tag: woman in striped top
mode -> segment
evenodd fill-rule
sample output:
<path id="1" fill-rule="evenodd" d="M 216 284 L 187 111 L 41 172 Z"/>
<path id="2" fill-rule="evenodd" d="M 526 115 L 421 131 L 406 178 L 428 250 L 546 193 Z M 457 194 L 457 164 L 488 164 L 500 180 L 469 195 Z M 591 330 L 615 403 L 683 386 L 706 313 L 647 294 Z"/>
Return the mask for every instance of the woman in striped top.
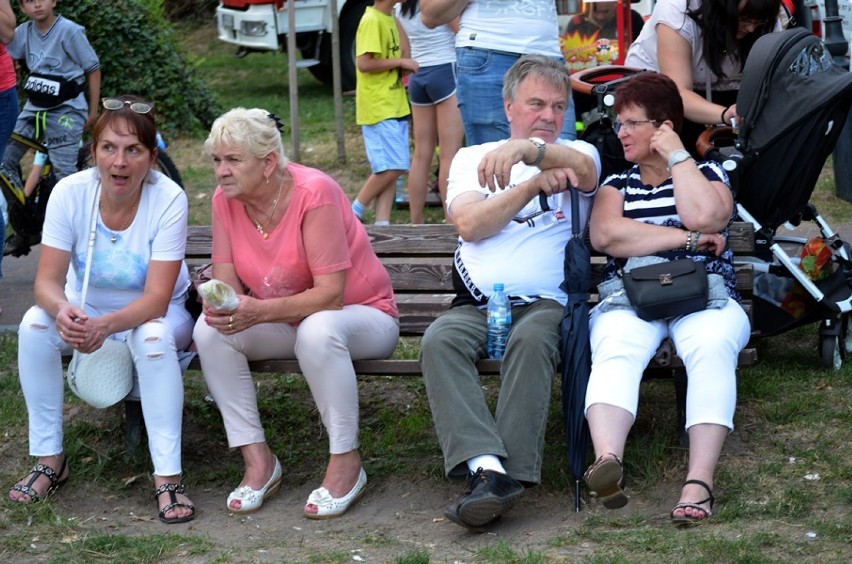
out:
<path id="1" fill-rule="evenodd" d="M 737 300 L 731 250 L 727 246 L 727 228 L 734 216 L 734 200 L 725 171 L 715 163 L 694 161 L 677 135 L 683 121 L 683 103 L 675 83 L 663 74 L 642 73 L 619 87 L 615 94 L 616 130 L 627 159 L 635 164 L 629 170 L 607 177 L 597 195 L 589 225 L 592 245 L 609 256 L 600 290 L 601 302 L 591 313 L 590 322 L 593 365 L 586 398 L 586 412 L 597 459 L 584 476 L 590 489 L 609 509 L 626 505 L 621 459 L 627 435 L 635 419 L 642 372 L 663 339 L 670 337 L 683 360 L 689 380 L 686 409 L 686 426 L 690 440 L 689 467 L 679 500 L 670 514 L 673 523 L 682 524 L 709 518 L 713 504 L 713 475 L 726 435 L 732 430 L 736 396 L 736 368 L 739 351 L 746 345 L 750 334 L 749 319 Z M 719 275 L 707 309 L 686 315 L 653 321 L 641 320 L 626 301 L 604 291 L 608 281 L 616 283 L 617 262 L 647 255 L 669 260 L 687 258 L 704 264 L 709 275 Z"/>

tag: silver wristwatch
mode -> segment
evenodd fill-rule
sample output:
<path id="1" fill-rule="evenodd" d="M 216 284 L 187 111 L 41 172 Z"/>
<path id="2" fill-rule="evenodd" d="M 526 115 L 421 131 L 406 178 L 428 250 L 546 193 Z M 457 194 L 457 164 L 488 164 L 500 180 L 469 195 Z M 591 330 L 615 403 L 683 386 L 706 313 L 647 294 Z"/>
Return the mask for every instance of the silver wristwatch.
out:
<path id="1" fill-rule="evenodd" d="M 546 143 L 541 139 L 536 137 L 532 137 L 528 139 L 534 144 L 537 149 L 537 155 L 534 161 L 529 165 L 532 166 L 538 167 L 544 159 L 546 147 Z"/>
<path id="2" fill-rule="evenodd" d="M 682 150 L 677 150 L 671 153 L 668 159 L 667 167 L 670 172 L 674 166 L 684 161 L 693 158 L 688 151 L 681 149 Z"/>

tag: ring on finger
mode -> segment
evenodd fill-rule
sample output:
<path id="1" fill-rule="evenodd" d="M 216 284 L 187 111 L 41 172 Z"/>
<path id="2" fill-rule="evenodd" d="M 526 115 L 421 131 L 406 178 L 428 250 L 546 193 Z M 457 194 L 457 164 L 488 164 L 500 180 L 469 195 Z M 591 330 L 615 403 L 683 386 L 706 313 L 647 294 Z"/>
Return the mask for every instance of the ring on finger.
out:
<path id="1" fill-rule="evenodd" d="M 229 324 L 233 323 L 233 317 L 231 314 L 229 317 Z"/>
<path id="2" fill-rule="evenodd" d="M 228 326 L 228 330 L 232 330 L 232 323 L 229 323 Z"/>

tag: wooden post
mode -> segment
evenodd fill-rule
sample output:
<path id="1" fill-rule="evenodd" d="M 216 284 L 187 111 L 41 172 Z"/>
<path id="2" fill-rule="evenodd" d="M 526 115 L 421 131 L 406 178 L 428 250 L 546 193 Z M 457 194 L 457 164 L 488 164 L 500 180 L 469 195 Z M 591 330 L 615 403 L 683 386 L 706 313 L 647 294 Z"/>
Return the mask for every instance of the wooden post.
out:
<path id="1" fill-rule="evenodd" d="M 342 81 L 341 77 L 340 62 L 339 19 L 338 11 L 337 0 L 330 0 L 330 5 L 332 25 L 331 52 L 332 58 L 333 90 L 336 130 L 338 161 L 342 164 L 346 162 L 345 135 L 343 112 Z"/>
<path id="2" fill-rule="evenodd" d="M 296 57 L 297 50 L 296 45 L 295 22 L 295 0 L 288 1 L 288 24 L 287 43 L 288 65 L 289 94 L 290 104 L 290 119 L 292 150 L 289 158 L 297 163 L 300 159 L 299 130 L 298 95 L 298 83 Z"/>

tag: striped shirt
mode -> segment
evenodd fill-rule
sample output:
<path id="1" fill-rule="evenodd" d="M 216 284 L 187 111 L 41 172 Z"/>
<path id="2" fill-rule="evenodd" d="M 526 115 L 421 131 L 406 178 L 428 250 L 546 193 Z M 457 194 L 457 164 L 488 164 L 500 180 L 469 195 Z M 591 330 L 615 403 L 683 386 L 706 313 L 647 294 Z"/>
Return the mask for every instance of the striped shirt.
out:
<path id="1" fill-rule="evenodd" d="M 638 164 L 620 173 L 611 175 L 605 179 L 601 186 L 613 186 L 624 196 L 624 217 L 656 225 L 686 229 L 677 213 L 674 195 L 674 188 L 671 176 L 657 186 L 648 185 L 642 182 Z M 671 260 L 682 258 L 688 258 L 705 264 L 708 274 L 718 274 L 724 277 L 728 294 L 736 300 L 741 301 L 736 288 L 736 279 L 733 263 L 733 253 L 728 246 L 719 258 L 712 253 L 695 252 L 690 254 L 684 247 L 656 253 L 657 256 Z M 709 181 L 720 181 L 731 187 L 727 174 L 718 163 L 711 161 L 697 162 L 699 169 Z M 613 257 L 609 257 L 601 280 L 606 281 L 616 276 L 617 266 Z M 728 238 L 728 228 L 726 227 L 721 233 Z M 734 220 L 736 214 L 735 209 L 728 223 Z"/>

